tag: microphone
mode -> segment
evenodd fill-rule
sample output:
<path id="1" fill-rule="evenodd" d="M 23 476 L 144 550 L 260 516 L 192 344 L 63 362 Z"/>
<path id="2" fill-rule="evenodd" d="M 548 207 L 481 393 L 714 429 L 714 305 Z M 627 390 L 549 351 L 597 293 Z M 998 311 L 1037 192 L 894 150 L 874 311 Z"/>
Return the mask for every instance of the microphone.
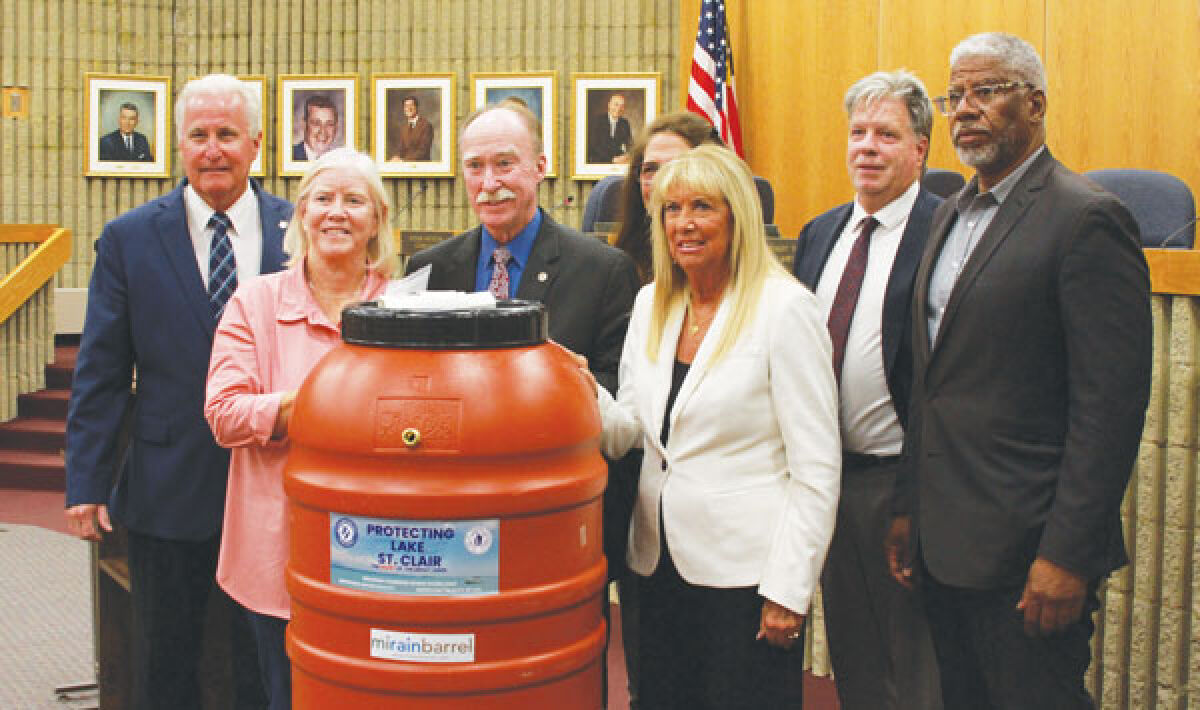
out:
<path id="1" fill-rule="evenodd" d="M 1200 220 L 1200 215 L 1197 215 L 1183 224 L 1181 227 L 1172 232 L 1159 243 L 1158 248 L 1165 248 L 1175 237 L 1179 236 L 1192 227 L 1197 224 L 1197 221 Z"/>
<path id="2" fill-rule="evenodd" d="M 412 192 L 406 202 L 402 206 L 397 209 L 397 214 L 398 213 L 410 210 L 417 197 L 421 196 L 426 190 L 426 181 L 421 178 L 418 188 Z"/>
<path id="3" fill-rule="evenodd" d="M 551 211 L 556 213 L 562 210 L 566 210 L 573 209 L 575 197 L 573 194 L 567 194 L 561 202 L 555 205 L 551 209 Z"/>

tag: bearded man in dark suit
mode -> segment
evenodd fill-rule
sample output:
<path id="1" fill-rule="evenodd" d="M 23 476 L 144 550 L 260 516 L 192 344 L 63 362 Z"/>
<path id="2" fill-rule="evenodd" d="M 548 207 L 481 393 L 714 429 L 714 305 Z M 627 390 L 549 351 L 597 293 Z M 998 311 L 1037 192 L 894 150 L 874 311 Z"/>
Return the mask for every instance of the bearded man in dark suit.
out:
<path id="1" fill-rule="evenodd" d="M 1040 58 L 1030 44 L 1012 35 L 990 33 L 968 37 L 952 51 L 949 90 L 935 102 L 948 117 L 958 157 L 977 171 L 968 184 L 939 207 L 917 275 L 913 303 L 913 391 L 888 547 L 889 562 L 897 582 L 921 585 L 939 664 L 945 708 L 1093 708 L 1084 684 L 1099 583 L 1127 561 L 1118 510 L 1136 458 L 1149 393 L 1152 330 L 1148 273 L 1133 216 L 1117 198 L 1063 166 L 1045 148 L 1046 81 Z"/>

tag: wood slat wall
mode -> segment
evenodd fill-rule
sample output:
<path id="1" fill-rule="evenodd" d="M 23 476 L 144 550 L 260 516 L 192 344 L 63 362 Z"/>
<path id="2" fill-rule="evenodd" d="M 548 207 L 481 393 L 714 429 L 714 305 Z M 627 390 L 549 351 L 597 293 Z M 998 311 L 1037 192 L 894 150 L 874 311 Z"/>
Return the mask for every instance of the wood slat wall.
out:
<path id="1" fill-rule="evenodd" d="M 874 70 L 906 67 L 921 76 L 933 96 L 945 91 L 949 52 L 957 42 L 976 31 L 1003 30 L 1025 37 L 1041 52 L 1049 80 L 1048 144 L 1057 156 L 1076 171 L 1106 168 L 1144 168 L 1169 172 L 1182 178 L 1195 192 L 1200 190 L 1200 132 L 1194 129 L 1200 114 L 1200 4 L 1192 0 L 1157 0 L 1133 4 L 1119 0 L 1000 0 L 967 4 L 950 0 L 837 0 L 833 2 L 791 2 L 787 0 L 727 0 L 748 160 L 757 173 L 770 179 L 775 187 L 778 223 L 784 236 L 795 236 L 806 221 L 853 196 L 844 166 L 845 120 L 840 98 L 852 82 Z M 700 0 L 680 0 L 680 56 L 686 60 L 675 77 L 685 87 Z M 929 166 L 967 172 L 953 153 L 943 117 L 936 116 Z"/>
<path id="2" fill-rule="evenodd" d="M 191 77 L 215 71 L 268 75 L 266 151 L 267 190 L 293 198 L 299 178 L 274 178 L 277 147 L 288 145 L 274 134 L 275 75 L 293 73 L 353 73 L 359 76 L 357 131 L 361 150 L 370 144 L 370 74 L 386 72 L 455 72 L 457 118 L 470 111 L 469 73 L 476 71 L 510 72 L 548 70 L 558 71 L 558 177 L 547 180 L 540 190 L 541 203 L 559 220 L 578 226 L 591 183 L 569 179 L 570 78 L 573 72 L 655 71 L 662 73 L 664 106 L 675 106 L 679 99 L 671 79 L 677 70 L 678 7 L 675 0 L 413 0 L 333 0 L 325 3 L 299 2 L 259 3 L 246 0 L 128 0 L 116 4 L 91 0 L 0 0 L 0 84 L 32 88 L 30 120 L 0 122 L 0 223 L 59 223 L 77 235 L 74 256 L 56 280 L 59 287 L 86 287 L 93 261 L 93 243 L 107 220 L 174 187 L 183 169 L 173 160 L 175 179 L 83 178 L 83 73 L 88 72 L 169 75 L 174 93 Z M 462 229 L 474 222 L 459 178 L 385 179 L 395 209 L 393 227 L 409 229 Z"/>

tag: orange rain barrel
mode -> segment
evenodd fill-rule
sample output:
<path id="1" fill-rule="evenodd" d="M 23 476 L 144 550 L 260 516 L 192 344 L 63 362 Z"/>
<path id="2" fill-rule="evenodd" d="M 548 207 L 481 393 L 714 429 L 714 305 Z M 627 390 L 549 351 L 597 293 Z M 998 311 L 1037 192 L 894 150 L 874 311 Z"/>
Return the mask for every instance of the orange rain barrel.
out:
<path id="1" fill-rule="evenodd" d="M 407 312 L 363 304 L 343 312 L 343 342 L 320 361 L 298 392 L 290 428 L 292 447 L 284 474 L 292 531 L 287 583 L 293 603 L 287 634 L 295 708 L 348 710 L 386 708 L 595 710 L 601 707 L 606 568 L 601 546 L 601 498 L 608 472 L 597 446 L 600 425 L 591 390 L 568 355 L 547 341 L 545 309 L 539 304 L 507 300 L 494 309 Z"/>

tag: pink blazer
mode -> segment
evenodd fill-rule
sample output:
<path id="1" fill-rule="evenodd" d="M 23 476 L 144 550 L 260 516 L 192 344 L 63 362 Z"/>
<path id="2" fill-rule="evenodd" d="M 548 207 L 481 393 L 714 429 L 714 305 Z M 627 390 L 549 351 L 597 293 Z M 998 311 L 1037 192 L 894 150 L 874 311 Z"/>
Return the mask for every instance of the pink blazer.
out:
<path id="1" fill-rule="evenodd" d="M 260 277 L 240 286 L 227 305 L 215 336 L 207 381 L 205 415 L 219 445 L 232 449 L 217 577 L 218 584 L 237 602 L 252 611 L 280 618 L 290 618 L 290 603 L 284 583 L 289 544 L 289 529 L 282 480 L 289 440 L 270 440 L 283 393 L 297 389 L 319 359 L 341 341 L 340 324 L 331 322 L 322 312 L 309 291 L 301 264 L 279 273 Z M 372 271 L 363 287 L 362 300 L 372 300 L 382 295 L 387 280 Z"/>

